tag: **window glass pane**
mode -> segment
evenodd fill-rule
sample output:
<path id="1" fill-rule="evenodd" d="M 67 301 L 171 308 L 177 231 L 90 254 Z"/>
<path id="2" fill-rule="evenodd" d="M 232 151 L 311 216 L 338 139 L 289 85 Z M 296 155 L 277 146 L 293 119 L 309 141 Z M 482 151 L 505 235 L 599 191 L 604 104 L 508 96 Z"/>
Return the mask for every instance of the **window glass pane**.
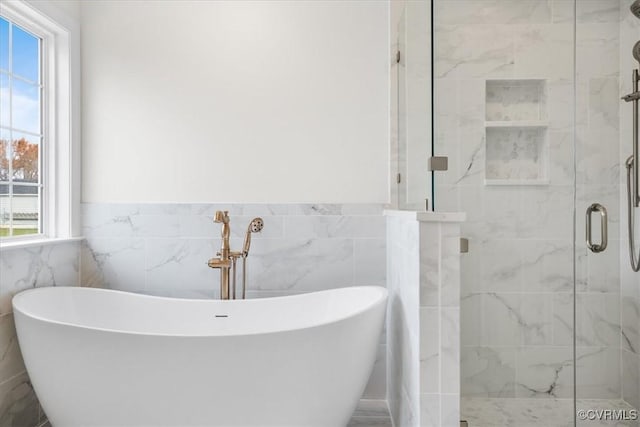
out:
<path id="1" fill-rule="evenodd" d="M 12 72 L 31 81 L 39 83 L 39 38 L 23 30 L 19 27 L 14 25 L 12 35 Z"/>
<path id="2" fill-rule="evenodd" d="M 37 234 L 39 231 L 39 188 L 36 186 L 30 186 L 15 184 L 13 186 L 13 195 L 11 199 L 12 207 L 12 236 L 32 234 Z"/>
<path id="3" fill-rule="evenodd" d="M 7 181 L 9 177 L 9 144 L 10 138 L 9 131 L 0 128 L 0 181 Z"/>
<path id="4" fill-rule="evenodd" d="M 21 134 L 14 132 L 12 144 L 12 158 L 13 179 L 15 183 L 25 182 L 26 183 L 38 183 L 39 173 L 39 146 L 40 138 L 25 134 Z"/>
<path id="5" fill-rule="evenodd" d="M 9 65 L 9 23 L 4 19 L 0 18 L 0 68 L 8 71 Z"/>
<path id="6" fill-rule="evenodd" d="M 10 126 L 10 113 L 9 92 L 9 77 L 7 74 L 0 72 L 0 126 Z"/>
<path id="7" fill-rule="evenodd" d="M 26 83 L 17 79 L 13 79 L 11 96 L 12 101 L 11 105 L 12 109 L 11 126 L 13 128 L 35 133 L 40 133 L 40 90 L 38 86 Z"/>
<path id="8" fill-rule="evenodd" d="M 0 238 L 41 233 L 41 169 L 43 130 L 41 122 L 43 90 L 40 86 L 41 78 L 41 39 L 4 18 L 0 18 Z"/>

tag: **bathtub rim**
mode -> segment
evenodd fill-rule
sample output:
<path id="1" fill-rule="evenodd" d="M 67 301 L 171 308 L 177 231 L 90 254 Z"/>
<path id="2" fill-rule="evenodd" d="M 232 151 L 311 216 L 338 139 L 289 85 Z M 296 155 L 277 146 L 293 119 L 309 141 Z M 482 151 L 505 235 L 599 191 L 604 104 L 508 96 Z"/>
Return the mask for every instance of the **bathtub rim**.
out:
<path id="1" fill-rule="evenodd" d="M 337 292 L 346 289 L 371 289 L 378 293 L 377 298 L 368 305 L 357 310 L 350 312 L 346 315 L 337 317 L 330 320 L 301 327 L 287 328 L 280 328 L 259 332 L 215 334 L 186 334 L 146 332 L 99 327 L 86 326 L 81 324 L 49 319 L 45 317 L 28 312 L 16 306 L 16 298 L 19 306 L 20 300 L 25 298 L 28 293 L 51 292 L 51 288 L 81 289 L 85 292 L 101 292 L 126 294 L 138 298 L 203 302 L 204 301 L 225 301 L 217 299 L 181 298 L 158 296 L 119 290 L 76 286 L 51 286 L 32 288 L 20 291 L 11 298 L 13 312 L 38 321 L 64 327 L 78 328 L 84 330 L 127 335 L 176 338 L 226 338 L 243 337 L 293 332 L 332 325 L 360 315 L 374 308 L 381 303 L 387 304 L 388 296 L 388 291 L 385 287 L 377 285 L 359 285 L 328 289 L 289 295 L 250 299 L 250 301 L 258 301 L 278 299 L 292 299 L 298 297 L 307 297 L 311 294 Z M 243 300 L 229 300 L 238 302 Z"/>

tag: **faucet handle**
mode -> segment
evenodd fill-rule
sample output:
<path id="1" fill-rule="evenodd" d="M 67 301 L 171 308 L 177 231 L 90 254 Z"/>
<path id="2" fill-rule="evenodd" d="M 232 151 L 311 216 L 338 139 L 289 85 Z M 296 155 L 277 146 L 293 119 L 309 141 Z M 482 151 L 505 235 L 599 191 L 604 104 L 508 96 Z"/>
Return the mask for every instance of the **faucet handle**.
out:
<path id="1" fill-rule="evenodd" d="M 214 216 L 214 220 L 212 220 L 216 223 L 223 223 L 225 224 L 229 222 L 229 220 L 228 211 L 216 211 Z"/>
<path id="2" fill-rule="evenodd" d="M 230 268 L 231 264 L 230 260 L 223 260 L 219 258 L 212 258 L 208 260 L 207 265 L 211 268 Z"/>

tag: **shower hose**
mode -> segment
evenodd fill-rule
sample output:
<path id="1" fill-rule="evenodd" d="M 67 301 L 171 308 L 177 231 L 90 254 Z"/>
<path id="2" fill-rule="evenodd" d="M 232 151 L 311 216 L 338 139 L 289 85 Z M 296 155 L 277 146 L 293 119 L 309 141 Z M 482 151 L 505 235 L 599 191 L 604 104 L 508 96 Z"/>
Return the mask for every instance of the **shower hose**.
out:
<path id="1" fill-rule="evenodd" d="M 628 224 L 629 250 L 631 266 L 634 272 L 640 271 L 640 252 L 636 256 L 635 241 L 635 216 L 633 210 L 633 194 L 634 194 L 632 182 L 632 169 L 634 166 L 635 160 L 632 155 L 626 162 L 627 174 L 627 196 L 628 204 L 627 202 Z"/>

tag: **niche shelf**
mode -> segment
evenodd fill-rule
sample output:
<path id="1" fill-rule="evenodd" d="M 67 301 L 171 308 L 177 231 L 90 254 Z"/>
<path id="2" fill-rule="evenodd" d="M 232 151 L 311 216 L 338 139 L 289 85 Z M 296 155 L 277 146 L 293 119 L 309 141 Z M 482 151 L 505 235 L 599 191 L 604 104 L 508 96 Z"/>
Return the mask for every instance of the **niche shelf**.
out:
<path id="1" fill-rule="evenodd" d="M 485 185 L 545 185 L 549 183 L 547 176 L 548 151 L 547 136 L 546 81 L 539 79 L 514 80 L 486 80 L 485 104 Z"/>

